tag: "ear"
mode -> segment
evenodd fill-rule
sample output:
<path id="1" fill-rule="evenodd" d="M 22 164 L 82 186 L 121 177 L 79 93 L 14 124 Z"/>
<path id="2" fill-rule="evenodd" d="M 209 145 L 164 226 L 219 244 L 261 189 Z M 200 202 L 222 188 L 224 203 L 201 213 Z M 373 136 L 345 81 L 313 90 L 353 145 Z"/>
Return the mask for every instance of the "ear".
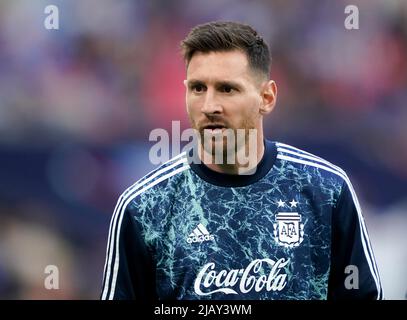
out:
<path id="1" fill-rule="evenodd" d="M 269 80 L 262 85 L 261 93 L 262 99 L 262 103 L 260 107 L 260 113 L 263 115 L 270 113 L 274 108 L 276 104 L 277 98 L 277 86 L 274 80 Z"/>

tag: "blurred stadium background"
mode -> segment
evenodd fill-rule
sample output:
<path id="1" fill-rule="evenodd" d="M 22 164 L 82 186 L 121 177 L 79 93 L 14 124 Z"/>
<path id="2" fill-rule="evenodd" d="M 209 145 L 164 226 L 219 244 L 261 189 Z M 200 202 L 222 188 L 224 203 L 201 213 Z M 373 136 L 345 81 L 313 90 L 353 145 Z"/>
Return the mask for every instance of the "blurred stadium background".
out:
<path id="1" fill-rule="evenodd" d="M 153 143 L 148 141 L 149 132 L 156 128 L 171 128 L 171 120 L 181 120 L 183 128 L 188 128 L 184 102 L 184 68 L 179 52 L 179 42 L 193 25 L 213 20 L 235 20 L 250 23 L 262 33 L 270 44 L 273 58 L 272 75 L 280 88 L 277 109 L 266 121 L 267 136 L 318 154 L 343 167 L 351 178 L 361 201 L 387 299 L 405 299 L 407 290 L 407 105 L 407 0 L 294 1 L 280 0 L 261 1 L 225 0 L 190 1 L 92 0 L 61 1 L 0 0 L 0 299 L 98 299 L 101 286 L 109 221 L 117 198 L 124 189 L 153 168 L 148 159 L 148 152 Z M 59 7 L 60 30 L 44 29 L 44 9 L 49 3 Z M 344 9 L 347 4 L 358 5 L 360 17 L 359 30 L 346 30 Z M 45 290 L 44 284 L 46 265 L 56 265 L 59 269 L 59 290 Z"/>

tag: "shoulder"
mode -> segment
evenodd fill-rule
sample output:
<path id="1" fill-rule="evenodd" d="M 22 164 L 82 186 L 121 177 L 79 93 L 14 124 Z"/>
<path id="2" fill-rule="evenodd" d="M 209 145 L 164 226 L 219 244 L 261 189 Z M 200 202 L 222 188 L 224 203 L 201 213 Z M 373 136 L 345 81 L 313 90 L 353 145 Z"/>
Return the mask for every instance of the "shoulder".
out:
<path id="1" fill-rule="evenodd" d="M 313 176 L 317 177 L 333 179 L 339 182 L 346 183 L 350 182 L 348 177 L 345 171 L 340 167 L 330 162 L 323 158 L 311 153 L 296 147 L 286 144 L 280 142 L 276 142 L 277 154 L 277 158 L 290 164 L 292 168 L 297 170 L 306 171 Z"/>
<path id="2" fill-rule="evenodd" d="M 137 181 L 125 190 L 120 196 L 119 201 L 125 201 L 128 205 L 135 199 L 140 196 L 147 195 L 155 192 L 160 189 L 167 188 L 169 183 L 172 181 L 176 181 L 182 174 L 184 172 L 190 168 L 187 157 L 185 152 L 174 157 L 150 172 Z"/>

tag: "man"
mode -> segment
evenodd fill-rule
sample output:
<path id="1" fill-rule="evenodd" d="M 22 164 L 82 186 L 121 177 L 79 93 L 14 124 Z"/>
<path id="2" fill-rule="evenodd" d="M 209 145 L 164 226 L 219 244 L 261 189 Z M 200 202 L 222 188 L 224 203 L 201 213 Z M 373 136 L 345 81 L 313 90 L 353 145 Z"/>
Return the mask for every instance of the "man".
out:
<path id="1" fill-rule="evenodd" d="M 195 27 L 182 43 L 187 72 L 185 83 L 187 111 L 193 128 L 199 132 L 198 155 L 186 152 L 172 159 L 144 177 L 124 192 L 117 203 L 110 226 L 101 299 L 345 299 L 382 299 L 382 291 L 377 268 L 358 200 L 349 179 L 343 170 L 321 158 L 291 146 L 266 140 L 263 135 L 263 117 L 271 112 L 276 104 L 277 90 L 275 82 L 269 78 L 270 59 L 268 46 L 251 26 L 230 22 L 212 22 Z M 236 155 L 235 161 L 213 161 L 220 151 L 225 156 Z M 245 162 L 237 155 L 249 152 Z"/>

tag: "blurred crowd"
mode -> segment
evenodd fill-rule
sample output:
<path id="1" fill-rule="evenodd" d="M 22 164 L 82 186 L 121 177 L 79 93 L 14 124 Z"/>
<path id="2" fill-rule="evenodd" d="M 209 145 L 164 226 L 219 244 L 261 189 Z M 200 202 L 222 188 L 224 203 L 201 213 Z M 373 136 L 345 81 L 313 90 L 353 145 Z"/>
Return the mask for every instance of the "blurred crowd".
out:
<path id="1" fill-rule="evenodd" d="M 51 1 L 59 10 L 59 30 L 46 30 L 44 25 L 46 1 L 2 0 L 0 4 L 0 299 L 97 299 L 100 292 L 109 221 L 117 198 L 124 189 L 153 168 L 148 159 L 149 133 L 156 128 L 171 129 L 171 121 L 179 120 L 185 129 L 189 125 L 185 111 L 184 88 L 185 69 L 180 53 L 179 43 L 194 25 L 214 20 L 235 20 L 252 24 L 270 45 L 273 60 L 271 74 L 279 88 L 277 108 L 266 120 L 266 137 L 295 145 L 324 157 L 347 170 L 360 198 L 385 286 L 390 298 L 404 298 L 407 291 L 407 279 L 394 279 L 394 275 L 405 273 L 403 268 L 394 269 L 394 257 L 400 266 L 407 264 L 407 253 L 401 244 L 406 243 L 407 207 L 407 0 L 356 0 L 351 2 L 359 8 L 359 30 L 347 30 L 344 25 L 346 1 L 300 0 L 217 0 L 195 1 L 99 0 Z M 44 290 L 45 268 L 48 264 L 59 266 L 60 290 Z"/>

